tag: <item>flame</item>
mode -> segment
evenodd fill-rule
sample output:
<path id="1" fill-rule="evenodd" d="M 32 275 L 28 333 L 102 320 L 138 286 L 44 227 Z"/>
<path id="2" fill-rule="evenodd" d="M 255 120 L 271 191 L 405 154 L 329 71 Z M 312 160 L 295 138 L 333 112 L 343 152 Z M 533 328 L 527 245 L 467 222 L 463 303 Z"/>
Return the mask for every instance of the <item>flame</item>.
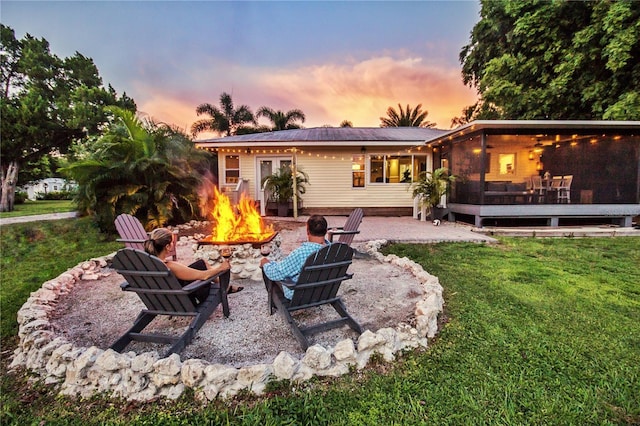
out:
<path id="1" fill-rule="evenodd" d="M 211 240 L 218 242 L 234 242 L 241 241 L 246 242 L 261 241 L 271 237 L 274 233 L 273 225 L 265 226 L 263 220 L 258 211 L 254 200 L 242 194 L 238 204 L 235 209 L 228 197 L 219 191 L 217 187 L 214 187 L 214 201 L 211 216 L 215 224 L 214 228 L 211 235 Z"/>

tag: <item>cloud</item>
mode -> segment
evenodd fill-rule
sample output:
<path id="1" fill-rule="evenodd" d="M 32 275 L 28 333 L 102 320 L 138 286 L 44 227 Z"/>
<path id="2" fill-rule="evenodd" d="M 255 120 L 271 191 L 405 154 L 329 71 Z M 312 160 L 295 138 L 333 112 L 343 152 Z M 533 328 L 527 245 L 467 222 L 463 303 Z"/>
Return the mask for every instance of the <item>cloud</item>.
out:
<path id="1" fill-rule="evenodd" d="M 273 93 L 296 100 L 298 104 L 312 120 L 318 124 L 329 124 L 338 125 L 344 118 L 352 121 L 355 126 L 379 126 L 381 116 L 386 116 L 386 111 L 389 106 L 396 108 L 399 102 L 404 108 L 408 104 L 412 107 L 422 103 L 422 109 L 429 112 L 427 119 L 432 122 L 436 122 L 440 128 L 449 128 L 451 119 L 455 116 L 461 115 L 462 108 L 475 102 L 475 92 L 462 84 L 459 69 L 430 65 L 420 58 L 412 57 L 398 60 L 388 56 L 383 56 L 348 64 L 327 64 L 290 70 L 281 70 L 276 73 L 261 76 L 259 84 L 265 94 Z"/>
<path id="2" fill-rule="evenodd" d="M 287 68 L 243 67 L 227 63 L 218 63 L 193 70 L 180 81 L 181 92 L 170 88 L 165 84 L 154 84 L 149 80 L 137 83 L 134 96 L 140 110 L 148 113 L 158 121 L 171 122 L 182 128 L 187 127 L 200 118 L 195 115 L 195 107 L 204 101 L 218 106 L 221 92 L 230 92 L 236 105 L 248 104 L 254 112 L 262 105 L 285 111 L 296 108 L 301 109 L 307 117 L 306 128 L 327 125 L 338 126 L 342 120 L 349 120 L 357 127 L 379 127 L 381 116 L 386 116 L 387 107 L 397 108 L 399 102 L 404 108 L 408 104 L 412 107 L 422 103 L 422 109 L 428 111 L 427 120 L 437 123 L 438 128 L 449 129 L 452 117 L 460 116 L 463 108 L 476 102 L 476 92 L 462 84 L 459 68 L 432 63 L 420 57 L 405 57 L 398 60 L 389 55 L 359 60 L 347 60 L 342 63 L 313 64 Z"/>

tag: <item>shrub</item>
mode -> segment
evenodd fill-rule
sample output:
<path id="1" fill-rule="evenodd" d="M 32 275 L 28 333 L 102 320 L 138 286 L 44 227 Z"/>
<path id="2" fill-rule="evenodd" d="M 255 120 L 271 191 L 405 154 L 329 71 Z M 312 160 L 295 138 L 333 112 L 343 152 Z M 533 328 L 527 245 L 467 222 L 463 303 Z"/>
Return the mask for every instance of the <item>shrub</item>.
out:
<path id="1" fill-rule="evenodd" d="M 77 193 L 77 191 L 64 190 L 62 191 L 55 191 L 44 193 L 38 193 L 36 196 L 36 200 L 72 200 Z"/>
<path id="2" fill-rule="evenodd" d="M 14 204 L 24 204 L 28 197 L 26 192 L 22 191 L 16 191 L 15 194 L 14 200 Z"/>

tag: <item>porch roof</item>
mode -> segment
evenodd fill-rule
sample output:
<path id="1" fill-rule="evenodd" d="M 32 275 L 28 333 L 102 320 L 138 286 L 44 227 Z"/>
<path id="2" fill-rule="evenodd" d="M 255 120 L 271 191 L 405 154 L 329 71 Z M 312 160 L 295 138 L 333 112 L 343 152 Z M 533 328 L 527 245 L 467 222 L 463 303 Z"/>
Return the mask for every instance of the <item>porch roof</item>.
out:
<path id="1" fill-rule="evenodd" d="M 495 134 L 514 134 L 529 133 L 533 131 L 542 132 L 548 131 L 605 132 L 618 132 L 628 134 L 640 135 L 640 121 L 583 120 L 478 120 L 467 124 L 433 137 L 427 140 L 428 145 L 433 146 L 441 144 L 442 142 L 464 138 L 470 134 L 484 132 Z"/>
<path id="2" fill-rule="evenodd" d="M 383 146 L 387 145 L 416 146 L 424 145 L 425 141 L 438 136 L 448 131 L 439 129 L 412 127 L 365 128 L 336 127 L 317 127 L 319 128 L 297 129 L 240 135 L 218 138 L 195 140 L 196 146 L 203 148 L 260 146 L 288 147 L 293 146 Z"/>

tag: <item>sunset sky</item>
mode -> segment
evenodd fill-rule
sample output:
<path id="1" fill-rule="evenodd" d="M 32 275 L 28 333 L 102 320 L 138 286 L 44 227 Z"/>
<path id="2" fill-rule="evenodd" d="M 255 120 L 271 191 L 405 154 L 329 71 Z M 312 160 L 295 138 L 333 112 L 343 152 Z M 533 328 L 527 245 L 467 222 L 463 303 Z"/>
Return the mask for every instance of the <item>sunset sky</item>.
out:
<path id="1" fill-rule="evenodd" d="M 305 127 L 336 126 L 347 118 L 357 127 L 378 127 L 389 106 L 422 104 L 429 113 L 427 119 L 442 129 L 450 129 L 452 117 L 461 115 L 462 108 L 476 102 L 476 91 L 462 84 L 458 57 L 462 47 L 469 42 L 470 32 L 479 19 L 480 4 L 475 1 L 323 1 L 233 1 L 116 1 L 44 2 L 3 0 L 0 5 L 1 22 L 14 29 L 19 39 L 27 33 L 49 41 L 52 52 L 61 57 L 71 56 L 77 51 L 93 59 L 105 84 L 111 83 L 119 94 L 125 92 L 136 101 L 139 110 L 151 116 L 155 121 L 171 123 L 187 130 L 198 117 L 195 112 L 197 105 L 207 102 L 218 106 L 221 92 L 230 92 L 236 106 L 246 104 L 255 112 L 261 105 L 284 111 L 297 108 L 306 113 Z"/>

